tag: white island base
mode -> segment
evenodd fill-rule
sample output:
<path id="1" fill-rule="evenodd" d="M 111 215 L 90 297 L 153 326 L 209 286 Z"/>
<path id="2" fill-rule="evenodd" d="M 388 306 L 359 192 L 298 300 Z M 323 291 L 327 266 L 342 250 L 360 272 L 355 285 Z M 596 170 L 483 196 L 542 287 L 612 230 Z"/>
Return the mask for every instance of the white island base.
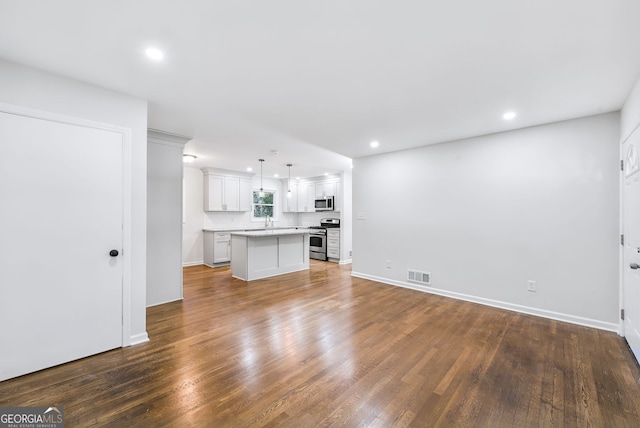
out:
<path id="1" fill-rule="evenodd" d="M 283 230 L 252 231 L 244 232 L 231 232 L 231 272 L 233 277 L 247 281 L 279 275 L 309 269 L 309 231 L 304 229 L 287 229 Z"/>

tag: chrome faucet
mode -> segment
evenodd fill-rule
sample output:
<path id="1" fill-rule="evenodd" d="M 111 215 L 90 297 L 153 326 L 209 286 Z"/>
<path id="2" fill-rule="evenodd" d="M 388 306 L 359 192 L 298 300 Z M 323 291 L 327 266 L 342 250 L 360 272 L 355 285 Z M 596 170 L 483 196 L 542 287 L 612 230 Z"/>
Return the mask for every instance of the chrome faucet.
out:
<path id="1" fill-rule="evenodd" d="M 270 226 L 270 218 L 271 217 L 267 216 L 265 218 L 265 228 L 269 228 Z"/>

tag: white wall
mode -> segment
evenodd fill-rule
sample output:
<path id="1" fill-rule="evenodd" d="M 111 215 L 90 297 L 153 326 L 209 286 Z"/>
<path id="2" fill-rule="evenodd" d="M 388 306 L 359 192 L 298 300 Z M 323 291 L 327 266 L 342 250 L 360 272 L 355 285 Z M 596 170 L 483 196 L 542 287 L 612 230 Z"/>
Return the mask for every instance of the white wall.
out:
<path id="1" fill-rule="evenodd" d="M 616 331 L 618 326 L 618 196 L 619 162 L 618 158 L 619 114 L 612 113 L 355 160 L 353 172 L 353 274 L 403 286 L 410 285 L 406 280 L 408 268 L 431 272 L 433 285 L 416 287 L 460 298 Z M 537 281 L 537 293 L 527 291 L 527 280 Z M 365 220 L 357 220 L 359 214 L 364 214 Z"/>
<path id="2" fill-rule="evenodd" d="M 183 255 L 182 262 L 186 266 L 203 264 L 203 234 L 202 232 L 204 220 L 203 209 L 203 172 L 199 169 L 185 166 L 183 171 L 184 181 L 184 206 L 183 229 Z"/>
<path id="3" fill-rule="evenodd" d="M 630 93 L 621 111 L 621 139 L 622 141 L 626 140 L 631 133 L 640 125 L 640 78 L 639 78 Z"/>
<path id="4" fill-rule="evenodd" d="M 341 183 L 342 189 L 341 193 L 342 199 L 341 204 L 342 210 L 340 214 L 341 218 L 341 238 L 340 249 L 341 255 L 340 259 L 341 263 L 347 263 L 351 262 L 352 240 L 352 218 L 352 170 L 344 171 L 341 175 Z"/>
<path id="5" fill-rule="evenodd" d="M 147 175 L 148 182 L 147 193 L 147 307 L 182 299 L 183 295 L 182 290 L 182 227 L 183 149 L 188 139 L 156 131 L 148 130 Z"/>
<path id="6" fill-rule="evenodd" d="M 123 308 L 131 314 L 128 345 L 147 340 L 146 325 L 146 155 L 147 109 L 146 101 L 27 67 L 5 61 L 0 59 L 0 102 L 7 103 L 124 127 L 132 130 L 131 177 L 132 175 L 131 222 L 130 250 L 131 254 L 131 307 Z M 19 189 L 21 183 L 14 183 Z M 23 192 L 28 193 L 29 189 L 24 188 Z"/>

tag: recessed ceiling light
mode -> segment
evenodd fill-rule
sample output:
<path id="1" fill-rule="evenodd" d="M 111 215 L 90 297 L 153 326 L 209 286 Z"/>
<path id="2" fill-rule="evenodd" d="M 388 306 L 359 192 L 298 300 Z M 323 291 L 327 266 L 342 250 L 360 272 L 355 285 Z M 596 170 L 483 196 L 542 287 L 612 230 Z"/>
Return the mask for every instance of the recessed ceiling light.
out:
<path id="1" fill-rule="evenodd" d="M 329 176 L 329 173 L 327 172 L 324 173 L 325 176 Z"/>
<path id="2" fill-rule="evenodd" d="M 370 144 L 371 147 L 374 148 L 378 147 L 379 145 L 380 144 L 376 141 L 372 141 Z"/>
<path id="3" fill-rule="evenodd" d="M 252 172 L 253 171 L 252 167 L 248 167 L 245 169 L 249 172 Z"/>
<path id="4" fill-rule="evenodd" d="M 517 113 L 510 111 L 503 114 L 503 119 L 506 120 L 511 120 L 515 118 Z"/>
<path id="5" fill-rule="evenodd" d="M 276 178 L 280 176 L 278 174 L 274 174 L 275 179 Z"/>
<path id="6" fill-rule="evenodd" d="M 164 53 L 160 50 L 156 48 L 152 47 L 150 47 L 146 49 L 145 53 L 149 59 L 156 61 L 161 61 L 164 57 Z"/>

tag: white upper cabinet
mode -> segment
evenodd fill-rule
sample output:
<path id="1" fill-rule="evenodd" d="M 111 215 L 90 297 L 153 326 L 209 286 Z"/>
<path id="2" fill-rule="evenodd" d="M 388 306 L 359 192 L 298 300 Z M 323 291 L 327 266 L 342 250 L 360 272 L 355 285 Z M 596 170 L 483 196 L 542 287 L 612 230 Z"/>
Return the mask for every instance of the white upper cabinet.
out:
<path id="1" fill-rule="evenodd" d="M 315 210 L 314 202 L 315 198 L 315 183 L 308 183 L 299 183 L 297 187 L 298 189 L 297 212 L 314 212 Z"/>
<path id="2" fill-rule="evenodd" d="M 204 180 L 204 211 L 251 211 L 251 177 L 246 175 L 241 175 L 242 173 L 211 168 L 203 168 Z"/>
<path id="3" fill-rule="evenodd" d="M 286 180 L 282 180 L 283 185 L 282 188 L 282 212 L 298 212 L 298 188 L 297 184 L 292 182 L 290 186 L 291 193 L 288 192 L 289 188 L 288 180 L 284 179 Z"/>
<path id="4" fill-rule="evenodd" d="M 252 182 L 251 178 L 239 178 L 239 192 L 240 190 L 239 199 L 239 211 L 251 211 L 252 207 Z"/>
<path id="5" fill-rule="evenodd" d="M 340 185 L 341 183 L 339 179 L 329 179 L 329 180 L 317 182 L 315 185 L 315 196 L 319 198 L 334 196 L 334 210 L 339 212 L 341 207 L 340 198 Z"/>
<path id="6" fill-rule="evenodd" d="M 340 183 L 339 179 L 301 181 L 296 183 L 292 182 L 291 187 L 292 194 L 291 197 L 287 197 L 288 184 L 286 178 L 282 182 L 283 195 L 282 202 L 283 212 L 315 212 L 315 199 L 325 197 L 334 196 L 335 211 L 339 211 Z"/>
<path id="7" fill-rule="evenodd" d="M 240 195 L 239 186 L 239 178 L 235 177 L 223 177 L 223 210 L 228 211 L 239 211 L 239 193 Z"/>
<path id="8" fill-rule="evenodd" d="M 223 211 L 223 199 L 224 177 L 204 174 L 204 211 Z"/>
<path id="9" fill-rule="evenodd" d="M 336 182 L 333 180 L 329 181 L 319 182 L 315 184 L 315 197 L 320 198 L 332 196 L 335 196 L 336 192 L 335 187 L 336 189 Z"/>

